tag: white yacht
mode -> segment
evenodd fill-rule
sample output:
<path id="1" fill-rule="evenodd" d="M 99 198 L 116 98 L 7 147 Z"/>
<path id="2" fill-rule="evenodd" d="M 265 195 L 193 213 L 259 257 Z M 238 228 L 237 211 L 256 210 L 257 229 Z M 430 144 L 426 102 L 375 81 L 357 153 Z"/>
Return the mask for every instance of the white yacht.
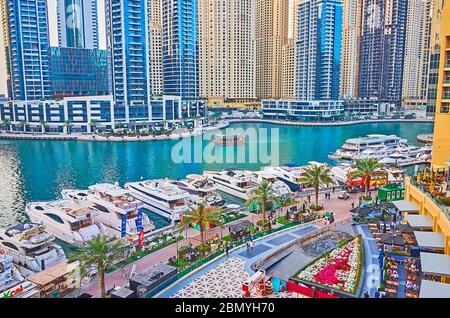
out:
<path id="1" fill-rule="evenodd" d="M 128 189 L 133 196 L 145 203 L 148 209 L 153 212 L 175 222 L 181 220 L 183 214 L 189 211 L 190 209 L 188 202 L 190 196 L 188 192 L 181 190 L 178 186 L 174 184 L 174 180 L 168 179 L 158 179 L 154 180 L 150 180 L 126 183 L 124 188 Z"/>
<path id="2" fill-rule="evenodd" d="M 272 190 L 278 195 L 283 196 L 287 196 L 292 193 L 292 192 L 289 187 L 286 183 L 278 179 L 277 178 L 274 174 L 268 171 L 254 171 L 256 172 L 252 172 L 253 180 L 254 182 L 259 184 L 264 180 L 268 181 L 271 185 Z"/>
<path id="3" fill-rule="evenodd" d="M 189 201 L 196 207 L 199 203 L 204 202 L 208 205 L 213 206 L 221 206 L 225 204 L 225 202 L 214 184 L 207 176 L 196 174 L 191 174 L 186 176 L 186 179 L 174 182 L 181 189 L 189 193 Z"/>
<path id="4" fill-rule="evenodd" d="M 218 190 L 247 201 L 251 193 L 257 187 L 257 183 L 254 182 L 251 173 L 245 171 L 235 170 L 223 170 L 221 171 L 205 171 L 204 174 L 206 176 L 212 181 L 216 184 Z"/>
<path id="5" fill-rule="evenodd" d="M 264 167 L 264 171 L 271 173 L 286 184 L 290 189 L 290 191 L 294 192 L 302 190 L 305 186 L 301 183 L 301 179 L 303 172 L 303 168 L 298 166 L 289 165 L 285 165 L 280 167 Z"/>
<path id="6" fill-rule="evenodd" d="M 39 272 L 51 266 L 67 260 L 64 252 L 60 246 L 53 243 L 55 237 L 45 232 L 45 226 L 34 223 L 26 223 L 13 226 L 6 229 L 0 230 L 0 248 L 4 249 L 8 255 L 13 256 L 13 262 L 20 267 L 32 272 Z"/>
<path id="7" fill-rule="evenodd" d="M 355 138 L 347 139 L 340 149 L 337 150 L 334 154 L 330 155 L 331 158 L 346 159 L 354 159 L 355 156 L 360 154 L 364 151 L 368 149 L 376 150 L 394 148 L 398 146 L 402 146 L 407 144 L 407 140 L 394 135 L 371 134 L 364 137 Z"/>
<path id="8" fill-rule="evenodd" d="M 25 279 L 14 265 L 12 256 L 7 255 L 3 253 L 0 256 L 0 295 L 6 291 L 13 288 L 21 283 L 25 282 Z"/>
<path id="9" fill-rule="evenodd" d="M 95 217 L 98 215 L 99 211 L 94 207 L 93 203 L 86 201 L 63 200 L 47 202 L 34 202 L 27 204 L 25 211 L 33 223 L 44 224 L 46 227 L 45 231 L 63 241 L 73 244 L 83 244 L 89 241 L 96 236 L 101 235 L 106 235 L 110 234 L 102 223 L 97 221 Z"/>
<path id="10" fill-rule="evenodd" d="M 113 234 L 119 237 L 124 236 L 137 236 L 142 229 L 146 234 L 156 229 L 153 223 L 149 218 L 142 210 L 144 207 L 144 203 L 138 200 L 132 195 L 130 191 L 113 184 L 104 183 L 90 186 L 87 190 L 80 190 L 70 189 L 62 191 L 62 197 L 67 199 L 78 200 L 87 200 L 93 203 L 95 208 L 99 211 L 98 218 L 104 225 L 111 228 L 116 232 Z"/>

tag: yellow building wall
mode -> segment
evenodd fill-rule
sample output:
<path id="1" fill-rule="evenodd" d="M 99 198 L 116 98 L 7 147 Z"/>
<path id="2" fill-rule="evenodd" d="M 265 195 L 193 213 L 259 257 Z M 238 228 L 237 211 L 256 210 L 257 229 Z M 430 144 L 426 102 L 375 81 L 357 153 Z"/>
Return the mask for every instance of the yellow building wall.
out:
<path id="1" fill-rule="evenodd" d="M 236 108 L 250 110 L 259 110 L 261 105 L 259 102 L 255 101 L 239 101 L 225 102 L 223 98 L 209 98 L 208 101 L 208 108 Z"/>
<path id="2" fill-rule="evenodd" d="M 444 214 L 444 213 L 436 203 L 429 197 L 418 188 L 413 185 L 410 181 L 411 180 L 408 176 L 405 181 L 405 200 L 412 202 L 418 205 L 420 214 L 429 216 L 433 221 L 433 231 L 442 234 L 444 238 L 445 243 L 445 247 L 444 252 L 450 256 L 450 221 L 448 216 Z M 447 281 L 450 282 L 450 279 Z"/>
<path id="3" fill-rule="evenodd" d="M 450 98 L 443 98 L 445 91 L 447 96 L 450 92 L 450 85 L 448 81 L 450 78 L 450 1 L 445 1 L 444 3 L 443 16 L 441 28 L 441 54 L 436 107 L 434 132 L 432 158 L 432 165 L 436 167 L 446 167 L 450 157 L 450 112 L 447 110 L 444 114 L 442 111 L 443 106 L 450 107 Z"/>

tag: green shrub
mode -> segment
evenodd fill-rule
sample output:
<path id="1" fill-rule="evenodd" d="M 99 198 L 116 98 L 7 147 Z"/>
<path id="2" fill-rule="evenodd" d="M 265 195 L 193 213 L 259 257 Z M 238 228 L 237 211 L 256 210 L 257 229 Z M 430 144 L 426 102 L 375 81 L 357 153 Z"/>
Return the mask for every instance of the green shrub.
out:
<path id="1" fill-rule="evenodd" d="M 447 198 L 440 198 L 440 201 L 446 206 L 450 206 L 450 197 L 445 197 Z"/>
<path id="2" fill-rule="evenodd" d="M 317 212 L 318 211 L 319 211 L 323 210 L 323 206 L 320 206 L 312 205 L 311 204 L 310 209 Z"/>

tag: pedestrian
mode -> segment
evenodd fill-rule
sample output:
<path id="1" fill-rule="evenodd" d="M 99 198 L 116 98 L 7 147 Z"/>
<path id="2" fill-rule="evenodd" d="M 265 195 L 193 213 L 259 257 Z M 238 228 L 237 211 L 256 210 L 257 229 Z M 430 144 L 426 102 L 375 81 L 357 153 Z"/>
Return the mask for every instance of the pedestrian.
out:
<path id="1" fill-rule="evenodd" d="M 364 294 L 364 298 L 370 298 L 370 296 L 368 292 L 366 291 Z"/>
<path id="2" fill-rule="evenodd" d="M 251 250 L 250 249 L 250 243 L 248 240 L 246 243 L 247 251 Z"/>
<path id="3" fill-rule="evenodd" d="M 225 246 L 225 252 L 227 259 L 229 255 L 229 249 L 228 242 Z"/>
<path id="4" fill-rule="evenodd" d="M 250 243 L 250 250 L 252 250 L 254 246 L 253 247 L 253 242 L 251 239 L 249 245 Z"/>
<path id="5" fill-rule="evenodd" d="M 122 277 L 126 278 L 124 277 L 126 277 L 127 266 L 124 266 L 122 270 Z"/>
<path id="6" fill-rule="evenodd" d="M 355 202 L 352 202 L 351 205 L 352 209 L 356 208 L 355 207 Z"/>
<path id="7" fill-rule="evenodd" d="M 334 194 L 335 191 L 335 187 L 333 185 L 332 190 Z"/>

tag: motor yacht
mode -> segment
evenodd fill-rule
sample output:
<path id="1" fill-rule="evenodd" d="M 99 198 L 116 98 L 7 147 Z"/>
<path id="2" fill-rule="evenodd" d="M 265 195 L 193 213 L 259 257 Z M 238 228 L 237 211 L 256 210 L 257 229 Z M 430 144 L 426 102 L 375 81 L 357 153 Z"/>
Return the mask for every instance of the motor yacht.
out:
<path id="1" fill-rule="evenodd" d="M 146 206 L 149 210 L 170 220 L 173 222 L 177 222 L 181 220 L 183 214 L 187 212 L 191 209 L 187 201 L 191 198 L 189 193 L 181 189 L 176 185 L 174 180 L 168 179 L 158 179 L 154 180 L 150 180 L 135 182 L 130 182 L 125 184 L 125 188 L 130 191 L 130 194 L 140 201 L 144 202 Z"/>
<path id="2" fill-rule="evenodd" d="M 248 200 L 252 191 L 256 190 L 257 184 L 253 179 L 251 173 L 245 171 L 237 170 L 224 170 L 220 171 L 205 171 L 203 174 L 209 178 L 217 187 L 217 189 L 221 191 L 243 200 Z"/>
<path id="3" fill-rule="evenodd" d="M 93 185 L 86 190 L 78 190 L 70 189 L 62 191 L 62 197 L 75 200 L 86 200 L 92 202 L 97 210 L 99 211 L 98 218 L 104 225 L 114 230 L 117 237 L 131 236 L 136 236 L 143 230 L 145 234 L 149 233 L 155 229 L 153 222 L 149 218 L 143 211 L 144 203 L 133 196 L 130 191 L 122 188 L 115 184 L 102 183 Z"/>
<path id="4" fill-rule="evenodd" d="M 13 256 L 13 261 L 19 268 L 24 268 L 25 272 L 39 272 L 51 266 L 67 260 L 64 251 L 60 246 L 53 243 L 55 237 L 45 232 L 45 226 L 34 223 L 19 224 L 0 230 L 0 248 L 4 249 L 8 255 Z"/>
<path id="5" fill-rule="evenodd" d="M 32 222 L 45 225 L 45 231 L 50 234 L 63 241 L 73 244 L 82 244 L 86 243 L 98 235 L 107 235 L 111 234 L 103 224 L 96 219 L 99 213 L 98 209 L 95 208 L 93 203 L 88 201 L 75 201 L 62 199 L 61 200 L 46 202 L 32 202 L 27 204 L 25 211 Z"/>
<path id="6" fill-rule="evenodd" d="M 271 184 L 271 188 L 277 195 L 282 196 L 287 196 L 292 193 L 292 192 L 289 187 L 286 183 L 280 180 L 272 173 L 268 171 L 254 171 L 256 172 L 252 172 L 253 180 L 254 182 L 259 184 L 265 180 L 269 182 Z"/>
<path id="7" fill-rule="evenodd" d="M 213 206 L 221 206 L 225 204 L 225 202 L 213 182 L 209 180 L 207 176 L 196 174 L 191 174 L 186 176 L 185 180 L 176 181 L 175 183 L 180 189 L 185 191 L 189 193 L 189 201 L 195 208 L 200 202 L 204 202 L 206 205 Z"/>

